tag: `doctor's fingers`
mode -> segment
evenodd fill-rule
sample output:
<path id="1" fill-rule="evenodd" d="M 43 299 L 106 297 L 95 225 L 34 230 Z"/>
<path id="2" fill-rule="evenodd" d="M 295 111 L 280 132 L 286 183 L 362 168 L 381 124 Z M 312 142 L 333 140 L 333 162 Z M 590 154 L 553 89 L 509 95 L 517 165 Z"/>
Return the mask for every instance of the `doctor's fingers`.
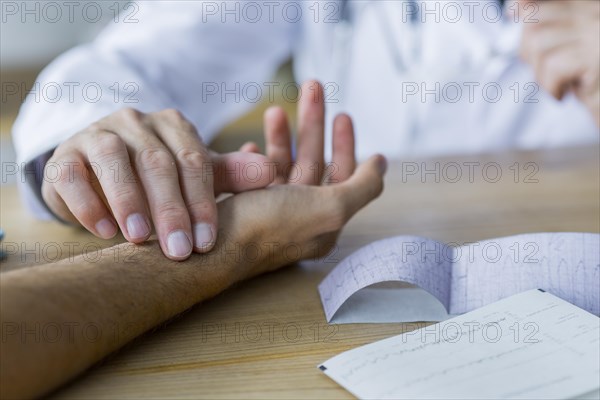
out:
<path id="1" fill-rule="evenodd" d="M 536 64 L 535 70 L 537 79 L 541 86 L 557 99 L 562 99 L 566 92 L 578 86 L 582 80 L 581 79 L 586 70 L 585 64 L 573 49 L 566 48 L 561 50 L 550 53 Z"/>
<path id="2" fill-rule="evenodd" d="M 150 222 L 148 216 L 146 202 L 133 168 L 125 141 L 116 134 L 92 126 L 81 137 L 80 151 L 88 161 L 91 169 L 97 179 L 92 182 L 104 198 L 121 230 L 125 238 L 130 242 L 139 243 L 145 241 L 151 234 Z"/>
<path id="3" fill-rule="evenodd" d="M 536 78 L 541 85 L 552 94 L 555 98 L 560 99 L 566 90 L 565 80 L 573 81 L 579 78 L 575 75 L 567 77 L 563 74 L 560 76 L 552 76 L 548 73 L 552 71 L 558 72 L 568 70 L 576 73 L 581 67 L 584 56 L 581 52 L 581 45 L 573 35 L 557 36 L 553 33 L 546 32 L 542 33 L 534 33 L 524 38 L 521 50 L 523 59 L 533 68 Z"/>
<path id="4" fill-rule="evenodd" d="M 325 115 L 324 92 L 322 85 L 316 81 L 308 81 L 302 85 L 300 98 L 298 106 L 298 122 L 296 171 L 299 175 L 298 179 L 294 179 L 294 183 L 314 185 L 320 185 L 324 170 L 324 135 Z"/>
<path id="5" fill-rule="evenodd" d="M 188 258 L 193 249 L 192 225 L 190 221 L 190 215 L 180 185 L 180 178 L 177 166 L 176 157 L 163 141 L 159 138 L 156 126 L 156 118 L 150 116 L 131 109 L 125 109 L 98 123 L 118 133 L 120 138 L 124 141 L 127 147 L 131 162 L 143 191 L 161 248 L 167 257 L 174 260 L 182 260 Z M 170 135 L 183 135 L 182 129 L 171 130 Z"/>
<path id="6" fill-rule="evenodd" d="M 581 0 L 554 0 L 550 1 L 544 0 L 519 0 L 519 20 L 524 23 L 529 24 L 558 25 L 567 23 L 571 25 L 576 24 L 578 20 L 587 18 L 587 16 L 597 14 L 600 10 L 600 6 L 597 1 Z M 516 10 L 514 6 L 508 10 Z"/>
<path id="7" fill-rule="evenodd" d="M 150 114 L 155 132 L 173 156 L 176 169 L 179 175 L 179 181 L 180 191 L 191 220 L 193 235 L 194 250 L 198 252 L 207 252 L 214 246 L 217 235 L 217 210 L 215 196 L 214 167 L 210 153 L 201 140 L 195 127 L 176 110 L 169 109 L 156 113 Z"/>
<path id="8" fill-rule="evenodd" d="M 60 147 L 45 165 L 44 179 L 41 190 L 44 202 L 57 217 L 66 222 L 79 223 L 89 231 L 100 238 L 107 239 L 114 237 L 119 230 L 113 216 L 99 194 L 93 187 L 94 174 L 88 167 L 83 155 L 75 151 L 60 154 Z"/>
<path id="9" fill-rule="evenodd" d="M 524 25 L 523 33 L 521 38 L 520 53 L 521 58 L 527 62 L 533 65 L 537 59 L 544 57 L 547 54 L 560 48 L 578 45 L 578 37 L 577 32 L 567 29 L 537 28 L 536 25 Z"/>

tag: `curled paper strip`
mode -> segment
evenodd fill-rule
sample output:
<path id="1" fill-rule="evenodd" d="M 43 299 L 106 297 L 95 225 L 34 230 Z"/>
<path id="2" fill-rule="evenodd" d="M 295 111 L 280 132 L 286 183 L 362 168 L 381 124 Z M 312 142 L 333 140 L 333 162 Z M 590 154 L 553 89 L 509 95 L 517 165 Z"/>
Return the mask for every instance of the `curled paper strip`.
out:
<path id="1" fill-rule="evenodd" d="M 462 314 L 518 293 L 532 289 L 541 288 L 595 315 L 600 315 L 600 235 L 589 233 L 532 233 L 458 245 L 441 243 L 430 239 L 413 236 L 399 236 L 374 242 L 358 250 L 340 262 L 319 285 L 319 292 L 327 320 L 331 322 L 342 305 L 359 290 L 381 282 L 398 281 L 413 284 L 432 295 L 449 314 Z M 396 312 L 388 318 L 378 309 L 368 310 L 369 296 L 363 295 L 360 304 L 355 301 L 354 309 L 361 309 L 366 317 L 355 316 L 344 322 L 399 322 L 440 320 L 445 319 L 444 310 L 434 310 L 435 302 L 424 303 L 423 293 L 417 289 L 410 289 L 421 299 L 415 303 L 424 305 L 422 312 L 417 311 L 408 289 L 396 289 L 399 303 L 392 306 Z M 392 295 L 381 292 L 378 298 L 394 299 Z M 409 316 L 402 313 L 403 306 L 409 311 Z M 369 288 L 370 293 L 375 293 L 375 289 Z M 375 321 L 369 314 L 377 316 Z M 344 310 L 351 314 L 354 310 Z"/>

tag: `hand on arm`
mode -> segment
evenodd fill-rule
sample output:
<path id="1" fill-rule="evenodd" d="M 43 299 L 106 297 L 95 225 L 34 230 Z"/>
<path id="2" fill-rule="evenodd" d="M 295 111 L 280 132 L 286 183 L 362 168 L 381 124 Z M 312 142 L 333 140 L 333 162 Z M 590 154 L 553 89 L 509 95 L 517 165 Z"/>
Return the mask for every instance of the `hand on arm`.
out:
<path id="1" fill-rule="evenodd" d="M 559 100 L 571 90 L 593 115 L 598 126 L 600 126 L 600 2 L 593 0 L 520 0 L 523 6 L 533 3 L 538 9 L 534 17 L 538 22 L 524 23 L 521 50 L 522 58 L 533 67 L 537 79 L 541 86 Z"/>
<path id="2" fill-rule="evenodd" d="M 58 168 L 59 179 L 43 180 L 42 195 L 49 208 L 63 220 L 80 224 L 100 238 L 111 238 L 120 230 L 128 241 L 141 244 L 151 236 L 153 224 L 164 254 L 172 260 L 184 260 L 194 251 L 201 253 L 208 251 L 214 246 L 218 225 L 215 197 L 224 192 L 234 193 L 264 187 L 270 183 L 268 174 L 262 173 L 259 179 L 246 180 L 243 176 L 233 176 L 220 172 L 249 164 L 264 166 L 267 159 L 262 155 L 241 152 L 219 155 L 210 152 L 202 142 L 194 126 L 175 110 L 146 114 L 130 109 L 123 109 L 108 116 L 70 138 L 57 147 L 45 168 Z"/>
<path id="3" fill-rule="evenodd" d="M 343 226 L 355 213 L 381 193 L 386 163 L 382 156 L 375 156 L 356 168 L 352 123 L 348 116 L 338 116 L 334 129 L 333 162 L 337 165 L 324 172 L 323 164 L 312 167 L 301 183 L 293 184 L 285 169 L 279 169 L 276 182 L 267 188 L 234 195 L 218 203 L 219 234 L 212 252 L 193 255 L 185 261 L 177 262 L 164 258 L 159 243 L 152 241 L 139 245 L 126 243 L 104 251 L 96 263 L 86 262 L 83 257 L 9 272 L 0 275 L 0 316 L 5 335 L 1 343 L 0 378 L 2 382 L 0 398 L 18 398 L 39 396 L 59 386 L 133 338 L 180 313 L 195 304 L 213 296 L 235 283 L 301 259 L 322 256 L 329 251 Z M 315 100 L 303 96 L 300 107 L 298 159 L 292 161 L 289 130 L 285 116 L 279 109 L 272 109 L 266 114 L 267 155 L 283 164 L 310 165 L 323 159 L 323 102 L 321 86 L 314 86 L 317 94 Z M 73 336 L 64 334 L 55 342 L 25 340 L 21 330 L 33 328 L 50 324 L 74 329 Z M 102 333 L 97 340 L 86 340 L 81 330 L 91 324 Z M 259 257 L 251 260 L 243 258 L 248 246 L 260 247 Z M 299 251 L 291 253 L 284 250 L 292 242 Z M 115 255 L 132 255 L 127 260 L 115 259 Z M 254 150 L 250 144 L 245 150 Z"/>

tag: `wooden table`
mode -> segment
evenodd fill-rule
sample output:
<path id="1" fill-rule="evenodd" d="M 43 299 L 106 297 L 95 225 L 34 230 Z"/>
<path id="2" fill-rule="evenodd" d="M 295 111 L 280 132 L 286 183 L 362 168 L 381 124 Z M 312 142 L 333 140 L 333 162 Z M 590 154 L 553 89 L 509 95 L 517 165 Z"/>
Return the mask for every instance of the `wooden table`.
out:
<path id="1" fill-rule="evenodd" d="M 316 368 L 319 363 L 342 351 L 416 328 L 415 324 L 328 325 L 325 320 L 316 287 L 336 262 L 320 260 L 292 266 L 242 284 L 189 311 L 166 326 L 147 334 L 55 394 L 58 398 L 163 398 L 167 397 L 228 398 L 351 398 L 350 394 L 339 387 Z M 588 147 L 536 152 L 512 152 L 490 155 L 396 162 L 391 165 L 383 196 L 353 219 L 343 233 L 335 259 L 340 259 L 362 245 L 383 237 L 400 234 L 416 234 L 444 241 L 459 243 L 526 232 L 547 231 L 577 231 L 600 232 L 600 150 L 597 145 Z M 96 245 L 107 246 L 112 242 L 101 241 L 82 231 L 52 223 L 37 222 L 27 216 L 19 201 L 15 187 L 3 187 L 1 198 L 1 225 L 7 233 L 2 247 L 12 253 L 1 265 L 4 271 L 61 256 L 69 256 L 69 251 L 94 250 Z M 440 181 L 433 172 L 422 176 L 422 170 L 434 171 L 437 167 Z M 35 249 L 24 257 L 24 249 Z M 70 242 L 81 243 L 75 250 Z M 456 182 L 459 169 L 463 176 Z"/>

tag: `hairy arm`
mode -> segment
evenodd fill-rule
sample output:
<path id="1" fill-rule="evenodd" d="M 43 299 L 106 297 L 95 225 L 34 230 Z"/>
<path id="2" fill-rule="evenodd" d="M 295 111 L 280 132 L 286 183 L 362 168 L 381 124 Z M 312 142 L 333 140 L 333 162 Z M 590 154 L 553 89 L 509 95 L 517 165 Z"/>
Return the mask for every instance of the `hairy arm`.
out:
<path id="1" fill-rule="evenodd" d="M 334 120 L 332 169 L 325 173 L 323 158 L 324 101 L 322 86 L 308 82 L 318 96 L 304 96 L 300 102 L 298 159 L 292 159 L 291 135 L 285 113 L 280 109 L 271 109 L 265 116 L 267 156 L 280 166 L 275 177 L 276 184 L 265 189 L 243 192 L 218 203 L 219 233 L 216 244 L 210 253 L 194 254 L 187 260 L 178 262 L 165 258 L 158 242 L 148 242 L 138 246 L 128 243 L 103 250 L 94 263 L 81 257 L 0 274 L 0 320 L 2 327 L 0 370 L 0 398 L 30 398 L 48 393 L 137 336 L 204 300 L 212 297 L 237 282 L 299 260 L 323 256 L 331 250 L 341 229 L 352 216 L 381 193 L 386 164 L 382 156 L 376 156 L 356 168 L 353 126 L 349 116 L 341 115 Z M 287 175 L 288 166 L 295 163 L 303 174 L 300 182 L 292 183 Z M 283 251 L 290 242 L 299 250 L 292 255 Z"/>
<path id="2" fill-rule="evenodd" d="M 380 157 L 375 157 L 359 167 L 345 182 L 326 186 L 294 185 L 278 185 L 233 196 L 219 203 L 218 210 L 221 221 L 221 232 L 214 249 L 208 254 L 193 254 L 188 260 L 177 262 L 165 258 L 157 242 L 136 245 L 127 243 L 103 251 L 96 262 L 90 262 L 81 257 L 0 274 L 0 317 L 2 325 L 0 376 L 2 398 L 37 397 L 56 388 L 135 337 L 202 301 L 214 296 L 237 282 L 299 260 L 323 256 L 332 248 L 343 225 L 361 208 L 382 192 L 385 161 Z M 301 250 L 291 257 L 282 250 L 290 242 Z M 247 258 L 248 250 L 261 249 Z"/>
<path id="3" fill-rule="evenodd" d="M 183 262 L 172 261 L 164 257 L 156 240 L 140 246 L 125 243 L 103 251 L 96 262 L 86 261 L 82 256 L 52 264 L 37 266 L 2 274 L 0 281 L 1 318 L 2 322 L 1 394 L 3 398 L 31 397 L 40 395 L 64 382 L 137 336 L 194 305 L 217 294 L 236 282 L 245 278 L 252 267 L 236 253 L 223 251 L 225 244 L 253 242 L 252 231 L 234 230 L 230 225 L 221 230 L 225 233 L 211 254 L 195 255 Z M 236 219 L 232 214 L 233 208 L 221 207 L 224 223 L 229 225 Z"/>

